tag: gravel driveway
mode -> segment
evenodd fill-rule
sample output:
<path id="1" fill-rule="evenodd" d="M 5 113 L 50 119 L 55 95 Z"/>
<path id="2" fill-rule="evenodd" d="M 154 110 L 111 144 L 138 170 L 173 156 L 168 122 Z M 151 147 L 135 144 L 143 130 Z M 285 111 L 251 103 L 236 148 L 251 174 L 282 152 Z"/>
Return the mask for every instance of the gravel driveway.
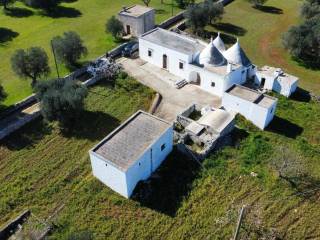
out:
<path id="1" fill-rule="evenodd" d="M 180 89 L 176 89 L 174 86 L 174 82 L 180 78 L 163 69 L 157 67 L 149 63 L 147 63 L 138 58 L 134 59 L 120 58 L 117 62 L 121 63 L 124 69 L 128 74 L 136 79 L 143 84 L 153 89 L 162 95 L 163 99 L 155 114 L 156 115 L 168 121 L 172 121 L 175 120 L 177 115 L 179 114 L 193 103 L 199 104 L 204 106 L 209 105 L 213 107 L 221 107 L 221 100 L 219 97 L 202 90 L 199 86 L 189 84 Z"/>

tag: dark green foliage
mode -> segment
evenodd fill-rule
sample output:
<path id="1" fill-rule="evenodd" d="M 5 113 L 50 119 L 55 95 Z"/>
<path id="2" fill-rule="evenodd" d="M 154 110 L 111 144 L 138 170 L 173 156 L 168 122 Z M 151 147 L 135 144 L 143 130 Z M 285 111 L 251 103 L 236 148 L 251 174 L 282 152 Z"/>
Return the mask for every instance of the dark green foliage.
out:
<path id="1" fill-rule="evenodd" d="M 307 0 L 302 6 L 301 10 L 301 14 L 304 18 L 309 19 L 315 16 L 320 15 L 320 1 L 318 0 Z"/>
<path id="2" fill-rule="evenodd" d="M 176 4 L 177 2 L 178 7 L 183 9 L 190 5 L 191 4 L 192 4 L 196 1 L 192 0 L 175 0 Z"/>
<path id="3" fill-rule="evenodd" d="M 122 35 L 123 31 L 123 25 L 120 20 L 119 20 L 114 16 L 113 16 L 107 21 L 106 26 L 106 30 L 107 34 L 108 32 L 112 34 L 113 37 L 117 39 Z"/>
<path id="4" fill-rule="evenodd" d="M 8 10 L 9 5 L 14 3 L 16 1 L 14 0 L 0 0 L 0 6 L 3 6 L 5 10 Z"/>
<path id="5" fill-rule="evenodd" d="M 209 20 L 209 16 L 205 13 L 207 13 L 207 9 L 204 8 L 203 5 L 199 4 L 200 5 L 190 5 L 187 9 L 185 13 L 186 23 L 192 30 L 193 32 L 198 34 L 202 33 L 205 27 L 208 24 Z"/>
<path id="6" fill-rule="evenodd" d="M 224 7 L 222 3 L 218 3 L 213 1 L 214 0 L 206 0 L 204 3 L 204 9 L 206 9 L 209 17 L 209 23 L 211 23 L 211 24 L 221 19 L 224 12 Z"/>
<path id="7" fill-rule="evenodd" d="M 83 56 L 87 54 L 87 49 L 84 45 L 82 40 L 79 35 L 75 32 L 71 31 L 63 33 L 63 36 L 58 36 L 54 37 L 52 41 L 54 48 L 54 50 L 57 56 L 58 60 L 63 62 L 68 66 L 75 66 L 78 60 Z"/>
<path id="8" fill-rule="evenodd" d="M 33 47 L 26 50 L 20 49 L 15 52 L 11 59 L 11 65 L 14 72 L 19 76 L 25 78 L 31 78 L 32 80 L 32 86 L 34 87 L 39 77 L 47 76 L 49 74 L 50 70 L 48 63 L 48 57 L 46 53 L 42 48 L 38 47 Z"/>
<path id="9" fill-rule="evenodd" d="M 70 130 L 73 125 L 79 116 L 84 107 L 84 100 L 87 95 L 87 91 L 86 87 L 81 84 L 76 83 L 78 82 L 62 79 L 58 79 L 38 83 L 36 89 L 37 97 L 40 103 L 41 109 L 42 114 L 45 119 L 51 122 L 54 121 L 58 121 L 59 125 L 62 130 Z"/>
<path id="10" fill-rule="evenodd" d="M 294 26 L 290 28 L 288 32 L 283 36 L 283 44 L 290 52 L 294 57 L 299 59 L 309 66 L 314 67 L 320 67 L 320 15 L 319 15 L 307 20 L 299 26 Z"/>
<path id="11" fill-rule="evenodd" d="M 34 8 L 39 8 L 44 10 L 48 12 L 49 11 L 54 9 L 60 4 L 61 0 L 25 0 L 26 5 L 30 6 Z"/>

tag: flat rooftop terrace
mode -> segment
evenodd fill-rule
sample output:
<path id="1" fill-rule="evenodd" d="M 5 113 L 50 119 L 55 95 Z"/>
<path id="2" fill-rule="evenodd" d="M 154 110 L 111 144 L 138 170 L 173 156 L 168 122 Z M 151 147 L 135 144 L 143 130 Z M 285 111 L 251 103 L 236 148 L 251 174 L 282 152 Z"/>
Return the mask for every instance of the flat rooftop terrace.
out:
<path id="1" fill-rule="evenodd" d="M 152 115 L 142 111 L 138 111 L 125 122 L 111 133 L 95 147 L 92 151 L 97 154 L 105 160 L 111 163 L 122 170 L 125 171 L 139 159 L 140 157 L 148 148 L 152 144 L 170 128 L 173 125 L 165 121 Z"/>
<path id="2" fill-rule="evenodd" d="M 225 92 L 229 93 L 231 95 L 235 96 L 250 102 L 257 104 L 262 107 L 267 108 L 271 107 L 277 100 L 277 99 L 270 96 L 268 96 L 252 89 L 239 85 L 233 85 L 230 89 Z"/>
<path id="3" fill-rule="evenodd" d="M 155 9 L 140 5 L 132 5 L 134 6 L 126 7 L 118 13 L 118 14 L 129 16 L 135 17 L 139 17 L 151 11 L 155 11 L 153 10 Z"/>
<path id="4" fill-rule="evenodd" d="M 150 31 L 141 36 L 141 39 L 148 41 L 161 46 L 164 47 L 180 52 L 187 54 L 192 54 L 201 51 L 206 47 L 203 45 L 198 41 L 194 39 L 189 38 L 173 32 L 159 28 L 155 29 Z"/>

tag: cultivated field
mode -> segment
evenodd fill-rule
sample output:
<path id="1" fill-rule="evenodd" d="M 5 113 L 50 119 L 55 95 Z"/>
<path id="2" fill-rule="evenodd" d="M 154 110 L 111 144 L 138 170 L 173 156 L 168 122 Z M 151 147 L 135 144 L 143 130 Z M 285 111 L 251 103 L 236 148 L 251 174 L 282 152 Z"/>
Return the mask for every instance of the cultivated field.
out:
<path id="1" fill-rule="evenodd" d="M 12 72 L 10 64 L 10 58 L 16 49 L 27 48 L 34 46 L 39 46 L 44 48 L 49 56 L 50 60 L 50 66 L 52 71 L 51 78 L 56 76 L 53 59 L 50 47 L 50 41 L 54 36 L 61 35 L 63 32 L 72 30 L 78 32 L 88 48 L 88 55 L 81 61 L 88 61 L 100 56 L 110 49 L 118 44 L 114 40 L 110 35 L 105 33 L 105 24 L 108 18 L 116 14 L 124 6 L 129 6 L 135 3 L 143 4 L 141 0 L 80 0 L 76 1 L 64 1 L 70 3 L 63 3 L 59 10 L 60 14 L 51 17 L 43 16 L 40 12 L 18 3 L 14 5 L 16 8 L 14 16 L 10 16 L 4 15 L 1 8 L 0 15 L 0 82 L 4 87 L 9 96 L 3 104 L 9 105 L 21 100 L 31 94 L 30 81 L 20 79 Z M 149 6 L 156 8 L 156 21 L 160 22 L 171 16 L 171 0 L 166 0 L 162 5 L 159 0 L 153 0 Z M 61 64 L 59 67 L 63 74 L 67 74 L 68 70 Z M 181 10 L 174 7 L 174 14 Z"/>
<path id="2" fill-rule="evenodd" d="M 240 208 L 245 204 L 249 207 L 241 229 L 241 239 L 271 239 L 275 235 L 281 239 L 320 239 L 320 160 L 320 104 L 313 101 L 301 91 L 289 99 L 276 95 L 280 99 L 275 119 L 264 133 L 238 117 L 239 130 L 234 131 L 231 145 L 213 154 L 204 161 L 204 168 L 199 169 L 195 163 L 174 152 L 158 171 L 157 177 L 151 181 L 152 191 L 145 199 L 135 200 L 126 200 L 107 188 L 92 176 L 87 150 L 139 108 L 147 108 L 153 95 L 151 91 L 131 80 L 126 79 L 114 89 L 100 84 L 90 90 L 90 94 L 86 102 L 87 110 L 77 125 L 75 133 L 68 136 L 60 135 L 55 126 L 46 126 L 39 121 L 30 124 L 4 141 L 0 143 L 0 226 L 24 209 L 29 208 L 38 216 L 45 219 L 54 212 L 57 207 L 66 204 L 54 221 L 56 226 L 51 239 L 66 239 L 73 233 L 92 233 L 95 239 L 230 239 L 233 234 Z M 279 66 L 271 57 L 274 51 L 278 52 L 284 68 L 293 73 L 302 71 L 316 78 L 303 77 L 302 86 L 317 92 L 316 72 L 303 69 L 290 59 L 279 44 L 280 37 L 271 38 L 269 45 L 258 45 L 263 38 L 283 23 L 283 18 L 290 22 L 297 22 L 296 13 L 300 1 L 293 0 L 270 0 L 269 5 L 283 10 L 284 14 L 273 14 L 252 9 L 245 0 L 237 0 L 226 8 L 226 18 L 222 20 L 246 29 L 246 34 L 241 37 L 241 42 L 253 61 L 262 64 L 266 63 Z M 298 160 L 287 180 L 280 178 L 277 163 L 281 162 L 281 156 L 290 151 L 289 158 Z M 260 53 L 259 47 L 266 46 L 270 49 Z M 257 31 L 252 31 L 251 25 L 255 25 Z"/>

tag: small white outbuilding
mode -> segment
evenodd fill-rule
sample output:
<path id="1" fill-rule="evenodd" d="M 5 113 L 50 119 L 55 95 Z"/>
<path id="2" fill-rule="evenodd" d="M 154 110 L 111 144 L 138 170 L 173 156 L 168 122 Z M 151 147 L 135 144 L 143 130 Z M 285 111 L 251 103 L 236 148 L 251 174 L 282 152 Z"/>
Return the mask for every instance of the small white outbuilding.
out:
<path id="1" fill-rule="evenodd" d="M 124 197 L 129 198 L 132 194 L 138 182 L 142 180 L 146 180 L 161 164 L 172 150 L 173 146 L 173 125 L 161 119 L 142 111 L 138 111 L 125 122 L 111 133 L 89 152 L 93 173 L 100 181 Z"/>
<path id="2" fill-rule="evenodd" d="M 260 86 L 262 88 L 268 90 L 272 90 L 281 94 L 287 97 L 288 97 L 293 93 L 295 92 L 298 86 L 299 79 L 296 77 L 292 75 L 283 72 L 282 69 L 268 66 L 265 66 L 261 68 L 256 72 L 256 84 Z"/>
<path id="3" fill-rule="evenodd" d="M 272 120 L 274 116 L 277 104 L 277 99 L 267 95 L 260 93 L 256 91 L 243 86 L 238 85 L 234 85 L 228 90 L 224 94 L 222 98 L 222 105 L 226 110 L 235 112 L 239 113 L 258 127 L 263 130 Z"/>

